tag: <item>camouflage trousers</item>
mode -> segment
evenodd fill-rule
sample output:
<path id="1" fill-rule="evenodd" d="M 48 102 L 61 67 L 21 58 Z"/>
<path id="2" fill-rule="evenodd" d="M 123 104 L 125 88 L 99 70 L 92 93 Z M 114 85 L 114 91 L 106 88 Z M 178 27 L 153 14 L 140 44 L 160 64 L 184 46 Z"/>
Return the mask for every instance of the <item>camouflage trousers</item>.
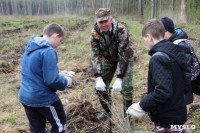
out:
<path id="1" fill-rule="evenodd" d="M 127 75 L 123 78 L 122 83 L 122 89 L 121 93 L 123 96 L 124 100 L 132 100 L 133 90 L 133 86 L 132 82 L 133 76 L 133 66 L 134 62 L 132 57 L 129 62 L 126 74 Z M 117 68 L 117 63 L 109 64 L 104 61 L 102 63 L 102 76 L 103 80 L 107 87 L 109 86 L 114 76 L 115 72 Z M 106 92 L 98 91 L 95 89 L 95 95 L 96 93 L 99 97 L 103 97 L 101 96 L 106 94 L 104 93 L 108 93 L 107 96 L 104 97 L 104 100 L 109 101 L 110 101 L 109 95 L 110 91 L 109 89 L 108 91 L 108 87 Z"/>

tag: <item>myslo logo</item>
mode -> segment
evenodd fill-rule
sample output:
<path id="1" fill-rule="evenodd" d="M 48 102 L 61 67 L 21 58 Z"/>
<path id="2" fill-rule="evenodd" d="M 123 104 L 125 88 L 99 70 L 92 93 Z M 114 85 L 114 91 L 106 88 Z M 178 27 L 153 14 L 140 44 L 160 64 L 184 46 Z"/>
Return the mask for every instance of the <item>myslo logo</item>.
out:
<path id="1" fill-rule="evenodd" d="M 170 129 L 179 129 L 192 130 L 196 129 L 196 126 L 194 125 L 170 125 Z"/>

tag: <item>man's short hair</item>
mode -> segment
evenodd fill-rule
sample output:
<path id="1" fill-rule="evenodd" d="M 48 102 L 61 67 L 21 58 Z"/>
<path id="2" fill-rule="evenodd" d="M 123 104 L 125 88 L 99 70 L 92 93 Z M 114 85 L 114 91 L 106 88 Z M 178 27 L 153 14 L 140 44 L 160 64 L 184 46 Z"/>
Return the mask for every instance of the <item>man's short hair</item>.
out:
<path id="1" fill-rule="evenodd" d="M 165 33 L 165 29 L 161 21 L 157 19 L 152 19 L 148 21 L 144 26 L 142 32 L 142 36 L 145 37 L 146 37 L 147 34 L 151 34 L 153 38 L 157 39 L 158 40 L 162 38 L 164 38 Z"/>
<path id="2" fill-rule="evenodd" d="M 64 32 L 61 26 L 58 24 L 52 23 L 54 24 L 48 24 L 48 25 L 44 27 L 43 31 L 43 35 L 48 35 L 46 36 L 50 37 L 55 33 L 59 34 L 59 37 L 63 37 L 64 36 Z"/>

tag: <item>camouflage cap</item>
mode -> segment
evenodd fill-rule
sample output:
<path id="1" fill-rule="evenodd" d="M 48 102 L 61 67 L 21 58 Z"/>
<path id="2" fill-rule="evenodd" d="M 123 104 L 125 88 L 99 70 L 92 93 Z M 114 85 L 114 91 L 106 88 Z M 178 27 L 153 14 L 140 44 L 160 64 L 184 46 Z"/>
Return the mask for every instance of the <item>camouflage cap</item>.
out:
<path id="1" fill-rule="evenodd" d="M 111 17 L 110 13 L 110 9 L 108 8 L 101 8 L 95 12 L 95 14 L 97 18 L 97 22 L 105 20 L 107 20 Z"/>

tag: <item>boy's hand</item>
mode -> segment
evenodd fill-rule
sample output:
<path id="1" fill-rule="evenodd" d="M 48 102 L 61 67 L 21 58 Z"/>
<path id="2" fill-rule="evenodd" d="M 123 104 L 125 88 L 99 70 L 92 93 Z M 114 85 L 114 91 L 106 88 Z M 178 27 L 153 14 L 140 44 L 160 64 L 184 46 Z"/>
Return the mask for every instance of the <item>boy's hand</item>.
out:
<path id="1" fill-rule="evenodd" d="M 141 118 L 145 113 L 141 107 L 140 108 L 139 102 L 137 103 L 135 103 L 130 106 L 127 110 L 126 112 L 127 114 L 132 116 L 133 117 L 137 118 Z"/>
<path id="2" fill-rule="evenodd" d="M 105 84 L 101 77 L 97 77 L 96 80 L 96 87 L 95 85 L 96 89 L 97 90 L 102 91 L 106 91 L 105 87 L 107 86 Z"/>
<path id="3" fill-rule="evenodd" d="M 65 77 L 66 76 L 73 77 L 75 74 L 76 73 L 72 71 L 68 71 L 64 70 L 64 71 L 59 72 L 59 75 Z"/>
<path id="4" fill-rule="evenodd" d="M 72 86 L 73 78 L 74 74 L 75 76 L 75 72 L 71 71 L 62 71 L 58 74 L 61 76 L 65 77 L 66 78 L 68 83 L 67 82 L 67 87 L 71 87 Z"/>
<path id="5" fill-rule="evenodd" d="M 113 91 L 119 92 L 122 91 L 122 79 L 118 78 L 117 78 L 113 85 L 112 90 Z"/>
<path id="6" fill-rule="evenodd" d="M 73 78 L 71 77 L 65 76 L 65 79 L 66 77 L 68 84 L 67 82 L 67 87 L 71 87 L 72 86 Z"/>

